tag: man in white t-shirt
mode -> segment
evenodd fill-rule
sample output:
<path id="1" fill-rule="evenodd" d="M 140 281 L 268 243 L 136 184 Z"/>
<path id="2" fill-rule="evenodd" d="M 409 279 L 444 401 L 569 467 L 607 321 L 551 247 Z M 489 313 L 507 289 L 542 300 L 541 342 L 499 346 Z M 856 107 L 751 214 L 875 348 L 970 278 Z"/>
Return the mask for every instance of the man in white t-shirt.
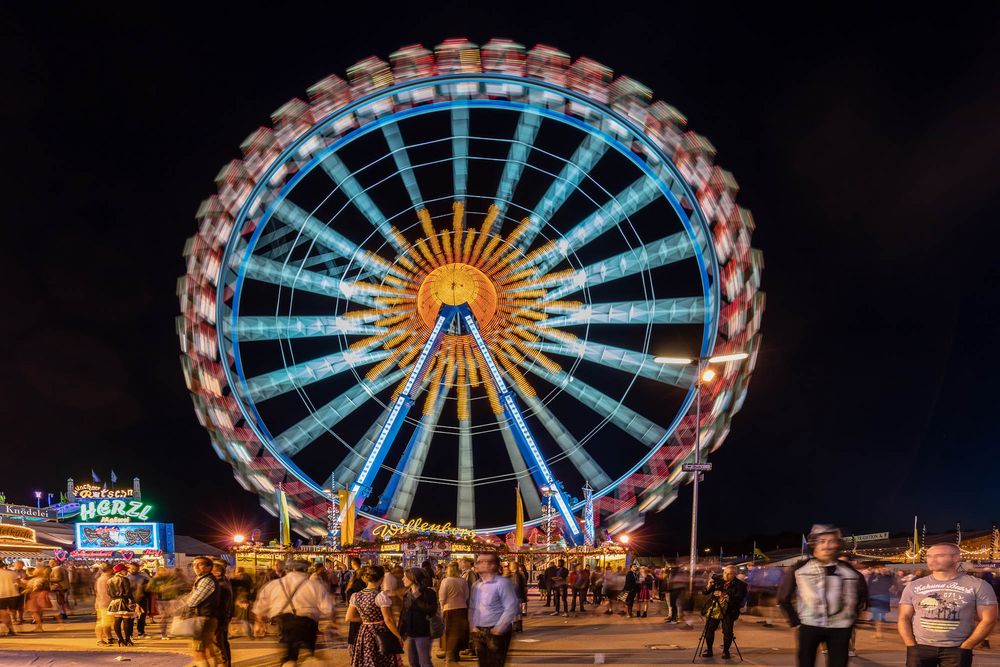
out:
<path id="1" fill-rule="evenodd" d="M 997 598 L 990 585 L 982 580 L 959 572 L 960 550 L 956 544 L 938 544 L 928 548 L 926 558 L 931 575 L 916 579 L 907 584 L 901 596 L 899 606 L 898 629 L 906 647 L 906 667 L 968 667 L 972 665 L 972 649 L 989 635 L 997 619 Z"/>

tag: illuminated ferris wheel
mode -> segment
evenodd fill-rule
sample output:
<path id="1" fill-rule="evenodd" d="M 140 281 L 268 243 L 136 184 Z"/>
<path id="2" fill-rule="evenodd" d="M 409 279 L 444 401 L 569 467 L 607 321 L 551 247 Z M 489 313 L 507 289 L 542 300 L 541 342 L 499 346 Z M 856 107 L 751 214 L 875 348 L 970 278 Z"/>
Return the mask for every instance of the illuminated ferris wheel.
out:
<path id="1" fill-rule="evenodd" d="M 332 74 L 273 113 L 273 128 L 260 128 L 242 143 L 243 159 L 226 165 L 217 176 L 218 192 L 200 206 L 199 230 L 186 247 L 187 272 L 179 283 L 182 362 L 196 412 L 218 455 L 231 464 L 240 483 L 272 508 L 279 483 L 288 495 L 294 526 L 303 535 L 323 535 L 329 488 L 347 488 L 361 515 L 372 521 L 396 521 L 418 515 L 483 532 L 509 531 L 514 512 L 512 489 L 518 483 L 531 522 L 541 522 L 548 502 L 560 513 L 567 541 L 579 542 L 580 489 L 589 483 L 605 526 L 613 531 L 635 523 L 642 512 L 667 506 L 689 475 L 680 466 L 693 452 L 695 376 L 689 367 L 653 364 L 655 353 L 684 351 L 695 357 L 745 350 L 749 360 L 720 367 L 717 381 L 702 387 L 701 448 L 705 453 L 720 445 L 744 399 L 760 340 L 762 255 L 749 245 L 754 220 L 736 204 L 737 181 L 713 163 L 715 150 L 706 139 L 685 129 L 686 119 L 641 84 L 585 57 L 572 61 L 557 49 L 494 39 L 483 47 L 457 38 L 430 51 L 416 44 L 391 54 L 389 64 L 373 56 L 347 69 L 347 82 Z"/>

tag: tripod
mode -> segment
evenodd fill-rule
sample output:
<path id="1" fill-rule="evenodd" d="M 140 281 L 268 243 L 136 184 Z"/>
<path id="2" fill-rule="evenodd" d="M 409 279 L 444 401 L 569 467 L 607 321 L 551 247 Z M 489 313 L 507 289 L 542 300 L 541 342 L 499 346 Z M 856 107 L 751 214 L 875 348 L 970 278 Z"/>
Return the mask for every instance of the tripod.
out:
<path id="1" fill-rule="evenodd" d="M 706 636 L 709 624 L 712 620 L 712 614 L 717 608 L 720 612 L 720 622 L 724 613 L 717 597 L 712 596 L 705 611 L 706 617 L 705 623 L 695 651 L 692 660 L 693 664 L 701 654 L 703 648 L 706 642 Z M 735 637 L 735 631 L 732 637 L 732 646 L 735 648 L 740 661 L 743 662 L 742 654 Z"/>

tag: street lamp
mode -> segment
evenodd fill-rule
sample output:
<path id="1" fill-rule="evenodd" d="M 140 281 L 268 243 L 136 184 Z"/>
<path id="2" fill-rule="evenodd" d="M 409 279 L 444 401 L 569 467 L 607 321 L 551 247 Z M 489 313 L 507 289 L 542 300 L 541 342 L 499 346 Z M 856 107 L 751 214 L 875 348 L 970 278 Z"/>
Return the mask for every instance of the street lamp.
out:
<path id="1" fill-rule="evenodd" d="M 691 538 L 689 571 L 689 599 L 693 605 L 695 572 L 698 558 L 697 539 L 699 492 L 699 484 L 701 472 L 700 437 L 701 391 L 703 384 L 713 381 L 717 374 L 709 365 L 713 364 L 740 361 L 747 359 L 750 355 L 745 352 L 738 352 L 707 357 L 690 358 L 686 357 L 654 357 L 654 363 L 673 365 L 696 365 L 695 385 L 696 391 L 696 412 L 694 448 L 694 470 Z"/>
<path id="2" fill-rule="evenodd" d="M 233 536 L 233 542 L 238 545 L 243 543 L 246 539 L 244 535 L 242 534 L 237 534 Z"/>
<path id="3" fill-rule="evenodd" d="M 40 501 L 42 496 L 42 492 L 40 491 L 35 491 L 34 494 L 36 498 L 36 507 L 40 509 Z"/>

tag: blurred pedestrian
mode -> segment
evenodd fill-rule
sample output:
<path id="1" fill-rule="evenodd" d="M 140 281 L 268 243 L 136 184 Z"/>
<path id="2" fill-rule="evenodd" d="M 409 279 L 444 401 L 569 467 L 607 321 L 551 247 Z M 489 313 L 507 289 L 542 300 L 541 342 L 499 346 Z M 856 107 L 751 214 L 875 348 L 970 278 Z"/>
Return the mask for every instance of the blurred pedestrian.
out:
<path id="1" fill-rule="evenodd" d="M 563 616 L 568 617 L 568 587 L 569 571 L 565 566 L 565 561 L 560 558 L 557 563 L 548 584 L 553 593 L 555 600 L 555 610 L 551 615 L 556 616 L 560 614 L 560 601 Z"/>
<path id="2" fill-rule="evenodd" d="M 252 611 L 260 625 L 272 619 L 277 621 L 279 633 L 278 638 L 284 649 L 282 663 L 294 665 L 301 655 L 307 657 L 315 654 L 319 621 L 323 619 L 332 619 L 333 609 L 333 600 L 326 585 L 319 580 L 310 578 L 307 572 L 309 565 L 305 560 L 287 560 L 284 576 L 270 581 L 260 590 Z"/>
<path id="3" fill-rule="evenodd" d="M 446 568 L 445 577 L 441 582 L 438 592 L 438 597 L 445 625 L 444 644 L 446 662 L 457 664 L 461 660 L 460 651 L 466 648 L 469 643 L 468 601 L 471 592 L 464 578 L 460 576 L 459 565 L 455 562 L 450 562 Z"/>
<path id="4" fill-rule="evenodd" d="M 345 587 L 345 594 L 349 602 L 352 595 L 366 588 L 366 583 L 363 579 L 362 574 L 363 571 L 361 563 L 361 559 L 356 556 L 352 556 L 349 560 L 351 570 L 351 574 Z M 349 651 L 353 653 L 356 644 L 356 640 L 362 624 L 360 620 L 354 620 L 348 619 L 349 623 L 348 634 L 348 641 Z M 384 569 L 382 574 L 379 578 L 380 586 L 384 573 Z M 386 597 L 390 600 L 390 608 L 392 603 L 391 598 Z"/>
<path id="5" fill-rule="evenodd" d="M 890 609 L 891 593 L 896 581 L 884 564 L 872 569 L 871 573 L 866 578 L 866 583 L 869 595 L 869 604 L 868 609 L 871 614 L 874 627 L 874 639 L 883 639 L 883 626 Z"/>
<path id="6" fill-rule="evenodd" d="M 633 612 L 634 604 L 639 592 L 639 568 L 638 564 L 633 562 L 625 576 L 622 590 L 626 596 L 625 603 L 627 618 L 634 618 Z"/>
<path id="7" fill-rule="evenodd" d="M 50 589 L 55 600 L 60 619 L 68 619 L 68 596 L 70 592 L 70 580 L 66 568 L 60 564 L 58 560 L 52 559 L 48 561 L 49 569 L 49 577 Z"/>
<path id="8" fill-rule="evenodd" d="M 477 557 L 476 566 L 479 579 L 472 589 L 469 611 L 472 640 L 480 667 L 501 667 L 505 662 L 512 634 L 512 624 L 518 613 L 519 603 L 512 584 L 509 580 L 499 575 L 500 563 L 497 553 L 483 553 Z"/>
<path id="9" fill-rule="evenodd" d="M 7 627 L 9 636 L 16 634 L 13 625 L 12 615 L 17 610 L 17 600 L 20 596 L 19 580 L 12 570 L 8 569 L 6 561 L 0 561 L 0 621 Z"/>
<path id="10" fill-rule="evenodd" d="M 150 579 L 146 573 L 142 571 L 138 562 L 132 561 L 127 564 L 128 570 L 126 577 L 129 581 L 132 587 L 133 599 L 140 608 L 140 610 L 136 610 L 136 618 L 135 622 L 136 626 L 137 639 L 146 639 L 145 627 L 150 610 L 150 598 L 148 594 L 148 584 Z"/>
<path id="11" fill-rule="evenodd" d="M 797 667 L 814 667 L 820 644 L 825 644 L 828 651 L 827 667 L 847 667 L 852 631 L 859 612 L 867 604 L 867 591 L 864 579 L 849 563 L 837 559 L 843 544 L 841 531 L 832 525 L 817 524 L 811 528 L 808 538 L 811 557 L 799 563 L 786 573 L 779 589 L 778 600 L 792 627 L 797 627 Z"/>
<path id="12" fill-rule="evenodd" d="M 636 598 L 638 604 L 637 617 L 645 618 L 648 617 L 648 612 L 649 602 L 652 596 L 655 580 L 647 566 L 641 566 L 639 572 L 636 582 L 638 587 Z"/>
<path id="13" fill-rule="evenodd" d="M 571 611 L 576 612 L 578 599 L 579 601 L 579 611 L 582 613 L 586 611 L 585 606 L 587 599 L 587 593 L 590 587 L 591 573 L 589 569 L 582 564 L 578 564 L 575 569 L 577 574 L 572 583 L 572 604 Z"/>
<path id="14" fill-rule="evenodd" d="M 95 609 L 96 617 L 95 632 L 98 646 L 112 646 L 111 631 L 113 620 L 108 611 L 111 600 L 108 590 L 108 584 L 113 573 L 111 566 L 107 563 L 99 563 L 98 568 L 100 573 L 95 582 Z"/>
<path id="15" fill-rule="evenodd" d="M 233 590 L 234 606 L 234 617 L 243 628 L 244 636 L 251 640 L 255 637 L 252 627 L 250 607 L 252 606 L 254 589 L 253 582 L 243 566 L 237 566 L 229 580 Z"/>
<path id="16" fill-rule="evenodd" d="M 183 582 L 176 568 L 162 567 L 157 570 L 156 574 L 150 581 L 148 588 L 151 596 L 155 596 L 159 615 L 160 639 L 164 640 L 168 638 L 171 621 L 175 617 L 178 598 L 182 596 Z"/>

